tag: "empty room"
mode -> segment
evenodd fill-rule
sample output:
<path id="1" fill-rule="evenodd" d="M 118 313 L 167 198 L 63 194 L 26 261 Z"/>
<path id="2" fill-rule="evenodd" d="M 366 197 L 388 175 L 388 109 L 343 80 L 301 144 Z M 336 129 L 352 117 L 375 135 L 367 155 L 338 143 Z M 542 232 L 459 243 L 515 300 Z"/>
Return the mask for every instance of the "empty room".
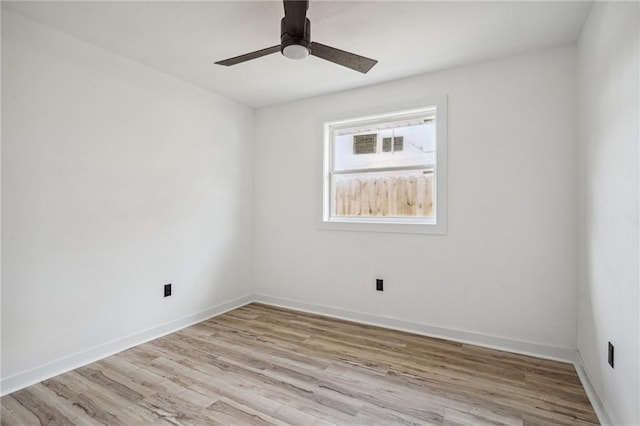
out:
<path id="1" fill-rule="evenodd" d="M 640 2 L 634 1 L 1 1 L 1 425 L 591 425 L 640 426 Z"/>

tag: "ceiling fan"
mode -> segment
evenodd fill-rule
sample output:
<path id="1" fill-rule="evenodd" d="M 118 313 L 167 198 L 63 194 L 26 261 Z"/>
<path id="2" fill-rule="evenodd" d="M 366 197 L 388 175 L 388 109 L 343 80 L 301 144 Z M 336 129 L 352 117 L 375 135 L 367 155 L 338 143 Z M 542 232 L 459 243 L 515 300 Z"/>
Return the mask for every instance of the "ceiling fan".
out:
<path id="1" fill-rule="evenodd" d="M 332 47 L 311 41 L 310 21 L 306 16 L 309 0 L 283 0 L 285 16 L 281 19 L 281 44 L 216 62 L 220 65 L 229 66 L 255 59 L 280 51 L 286 58 L 299 60 L 311 55 L 338 64 L 362 73 L 367 73 L 378 61 Z"/>

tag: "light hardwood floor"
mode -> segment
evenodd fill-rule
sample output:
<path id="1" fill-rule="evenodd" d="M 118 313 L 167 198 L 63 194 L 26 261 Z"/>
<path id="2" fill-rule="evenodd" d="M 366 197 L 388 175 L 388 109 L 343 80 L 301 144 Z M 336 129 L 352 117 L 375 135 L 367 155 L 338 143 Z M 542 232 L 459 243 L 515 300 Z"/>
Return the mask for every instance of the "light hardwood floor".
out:
<path id="1" fill-rule="evenodd" d="M 580 425 L 597 424 L 597 419 L 572 365 L 378 328 L 256 304 L 251 304 L 11 394 L 1 399 L 1 425 L 39 425 L 99 424 L 114 425 L 170 424 L 236 425 L 241 424 L 283 424 L 308 425 L 346 424 L 525 425 Z"/>

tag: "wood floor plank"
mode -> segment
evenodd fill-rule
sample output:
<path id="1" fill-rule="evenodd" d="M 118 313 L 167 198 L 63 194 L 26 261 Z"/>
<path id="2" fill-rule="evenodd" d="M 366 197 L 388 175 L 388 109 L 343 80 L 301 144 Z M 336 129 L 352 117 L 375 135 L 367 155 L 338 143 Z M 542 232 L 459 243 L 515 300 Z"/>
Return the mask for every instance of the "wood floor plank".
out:
<path id="1" fill-rule="evenodd" d="M 329 425 L 333 424 L 430 425 L 499 425 L 520 426 L 549 425 L 597 425 L 598 421 L 573 366 L 569 364 L 500 351 L 258 304 L 251 304 L 5 396 L 1 400 L 1 425 L 95 425 L 197 424 L 216 425 Z"/>
<path id="2" fill-rule="evenodd" d="M 37 416 L 15 399 L 12 395 L 2 397 L 1 401 L 2 409 L 2 413 L 8 412 L 10 416 L 2 417 L 2 424 L 15 425 L 30 425 L 39 424 L 39 420 Z M 17 422 L 15 423 L 10 423 L 11 419 Z"/>
<path id="3" fill-rule="evenodd" d="M 272 417 L 265 413 L 258 413 L 247 407 L 228 400 L 220 399 L 208 406 L 207 409 L 216 414 L 214 415 L 226 424 L 243 424 L 261 426 L 281 426 L 286 424 L 271 418 Z"/>
<path id="4" fill-rule="evenodd" d="M 59 406 L 49 404 L 41 400 L 34 392 L 33 388 L 28 388 L 16 392 L 12 394 L 13 399 L 20 403 L 24 407 L 32 413 L 37 419 L 37 424 L 44 424 L 54 426 L 62 426 L 70 424 L 71 420 L 69 419 L 60 411 Z"/>
<path id="5" fill-rule="evenodd" d="M 0 407 L 0 426 L 7 426 L 11 425 L 18 426 L 22 426 L 26 424 L 17 418 L 9 409 L 4 406 Z"/>
<path id="6" fill-rule="evenodd" d="M 89 380 L 74 370 L 43 382 L 43 386 L 51 388 L 53 383 L 59 383 L 69 388 L 69 391 L 79 395 L 72 400 L 74 405 L 81 409 L 84 414 L 96 419 L 110 419 L 117 418 L 118 422 L 112 421 L 106 422 L 100 421 L 100 424 L 120 423 L 125 425 L 162 423 L 152 412 L 135 408 L 135 402 L 128 399 L 118 392 L 112 392 L 111 389 L 100 386 Z"/>
<path id="7" fill-rule="evenodd" d="M 40 386 L 35 386 L 31 387 L 34 391 L 40 400 L 46 401 L 48 400 L 62 411 L 63 411 L 67 418 L 73 419 L 74 424 L 81 425 L 91 425 L 108 424 L 116 426 L 125 426 L 116 416 L 102 409 L 89 397 L 81 393 L 75 392 L 63 384 L 53 379 Z"/>
<path id="8" fill-rule="evenodd" d="M 185 424 L 224 425 L 224 423 L 218 421 L 203 408 L 193 404 L 189 401 L 183 399 L 176 395 L 159 392 L 137 402 L 137 406 L 146 410 L 163 420 L 171 424 L 176 424 L 180 425 Z"/>

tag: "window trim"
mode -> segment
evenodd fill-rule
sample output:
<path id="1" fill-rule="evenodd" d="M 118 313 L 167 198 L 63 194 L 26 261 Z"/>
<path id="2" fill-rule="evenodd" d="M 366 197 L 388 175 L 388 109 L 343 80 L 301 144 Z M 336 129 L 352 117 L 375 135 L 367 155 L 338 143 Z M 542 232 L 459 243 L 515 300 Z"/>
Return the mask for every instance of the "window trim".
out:
<path id="1" fill-rule="evenodd" d="M 412 107 L 392 112 L 381 112 L 348 119 L 323 122 L 322 179 L 322 194 L 321 205 L 322 209 L 319 228 L 325 230 L 408 233 L 443 235 L 447 233 L 447 101 L 447 95 L 439 95 L 423 99 L 419 107 Z M 436 210 L 435 220 L 404 218 L 359 217 L 355 218 L 343 218 L 339 220 L 330 220 L 331 176 L 331 164 L 333 152 L 332 130 L 342 127 L 347 127 L 356 123 L 362 123 L 373 124 L 391 120 L 413 114 L 418 114 L 435 107 L 436 111 L 436 186 L 435 190 Z"/>

